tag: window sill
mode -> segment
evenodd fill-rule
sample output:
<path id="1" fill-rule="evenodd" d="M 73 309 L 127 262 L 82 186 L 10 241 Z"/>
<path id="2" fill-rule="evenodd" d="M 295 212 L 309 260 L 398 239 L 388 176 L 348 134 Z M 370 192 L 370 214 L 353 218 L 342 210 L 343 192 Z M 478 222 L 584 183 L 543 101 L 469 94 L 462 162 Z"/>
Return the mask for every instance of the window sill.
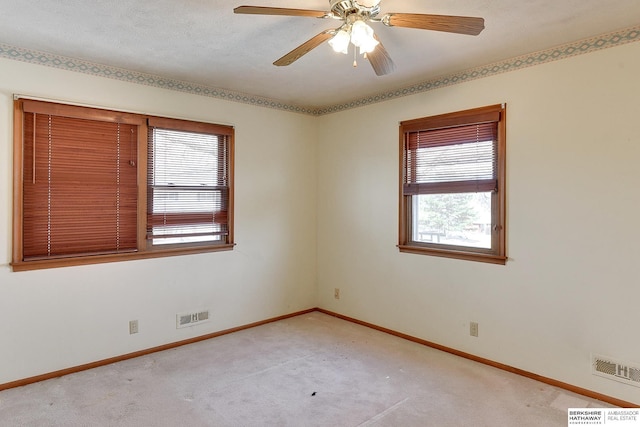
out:
<path id="1" fill-rule="evenodd" d="M 504 256 L 489 254 L 457 251 L 451 250 L 435 249 L 423 247 L 404 245 L 397 245 L 400 252 L 434 256 L 465 260 L 470 261 L 489 263 L 494 264 L 505 265 L 508 257 Z"/>
<path id="2" fill-rule="evenodd" d="M 222 244 L 220 245 L 185 248 L 159 249 L 154 249 L 142 252 L 127 253 L 84 256 L 50 259 L 27 261 L 19 261 L 11 263 L 13 272 L 73 266 L 97 264 L 104 263 L 156 258 L 213 252 L 232 250 L 235 244 Z"/>

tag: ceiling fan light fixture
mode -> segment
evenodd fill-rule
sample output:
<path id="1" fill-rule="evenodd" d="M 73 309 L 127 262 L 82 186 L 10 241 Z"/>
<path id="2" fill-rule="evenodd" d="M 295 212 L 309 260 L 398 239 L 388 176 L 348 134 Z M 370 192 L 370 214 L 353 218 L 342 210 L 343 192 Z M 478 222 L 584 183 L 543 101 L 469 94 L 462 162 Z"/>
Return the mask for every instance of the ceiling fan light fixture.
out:
<path id="1" fill-rule="evenodd" d="M 344 30 L 341 30 L 336 33 L 334 37 L 329 40 L 329 44 L 335 52 L 339 53 L 348 54 L 348 47 L 350 40 L 350 36 L 348 32 Z"/>
<path id="2" fill-rule="evenodd" d="M 361 20 L 357 20 L 352 24 L 351 33 L 351 43 L 358 47 L 365 46 L 370 46 L 374 41 L 373 48 L 377 42 L 373 36 L 374 33 L 372 28 L 365 23 L 365 22 Z"/>
<path id="3" fill-rule="evenodd" d="M 371 38 L 362 43 L 359 47 L 360 49 L 360 53 L 363 54 L 370 53 L 374 51 L 376 47 L 379 43 L 380 42 L 373 37 L 371 37 Z"/>
<path id="4" fill-rule="evenodd" d="M 370 8 L 377 6 L 380 2 L 382 0 L 357 0 L 358 5 L 366 7 L 372 7 Z"/>

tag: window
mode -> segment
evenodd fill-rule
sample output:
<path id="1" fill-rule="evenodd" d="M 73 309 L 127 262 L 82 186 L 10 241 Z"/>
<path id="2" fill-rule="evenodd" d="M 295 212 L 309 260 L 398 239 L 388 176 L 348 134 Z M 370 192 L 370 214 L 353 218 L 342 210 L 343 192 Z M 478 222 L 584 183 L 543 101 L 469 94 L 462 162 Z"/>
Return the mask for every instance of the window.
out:
<path id="1" fill-rule="evenodd" d="M 164 119 L 149 119 L 149 129 L 147 181 L 148 188 L 147 235 L 153 245 L 163 245 L 206 242 L 215 243 L 224 242 L 229 234 L 228 225 L 229 185 L 229 136 L 224 128 L 216 129 L 216 125 L 210 126 L 202 125 L 198 132 L 184 129 L 194 129 L 187 123 Z"/>
<path id="2" fill-rule="evenodd" d="M 23 270 L 231 249 L 233 245 L 232 222 L 233 192 L 233 127 L 177 120 L 24 99 L 14 101 L 14 193 L 13 270 Z"/>
<path id="3" fill-rule="evenodd" d="M 506 263 L 505 233 L 505 105 L 496 105 L 459 112 L 401 122 L 400 127 L 401 166 L 399 245 L 400 251 L 501 264 Z"/>

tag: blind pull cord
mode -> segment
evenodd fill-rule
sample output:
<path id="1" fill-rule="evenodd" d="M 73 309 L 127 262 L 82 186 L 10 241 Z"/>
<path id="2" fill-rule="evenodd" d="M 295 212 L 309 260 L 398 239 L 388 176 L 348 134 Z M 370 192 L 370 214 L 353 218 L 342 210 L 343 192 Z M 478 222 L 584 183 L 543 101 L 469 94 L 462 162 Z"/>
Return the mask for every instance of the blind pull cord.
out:
<path id="1" fill-rule="evenodd" d="M 36 119 L 37 114 L 33 112 L 33 148 L 32 169 L 32 184 L 36 184 Z"/>
<path id="2" fill-rule="evenodd" d="M 130 129 L 130 156 L 129 164 L 131 167 L 135 167 L 136 166 L 136 162 L 133 157 L 133 138 L 134 128 Z"/>

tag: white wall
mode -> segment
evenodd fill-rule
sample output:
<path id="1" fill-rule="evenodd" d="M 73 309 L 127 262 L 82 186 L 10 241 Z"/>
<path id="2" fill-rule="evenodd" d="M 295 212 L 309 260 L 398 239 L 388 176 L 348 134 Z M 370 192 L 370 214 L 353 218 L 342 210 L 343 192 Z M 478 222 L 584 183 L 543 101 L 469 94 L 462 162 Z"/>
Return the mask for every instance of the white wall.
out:
<path id="1" fill-rule="evenodd" d="M 640 98 L 640 42 L 317 118 L 207 98 L 0 59 L 0 384 L 317 306 L 621 399 L 640 403 L 639 389 L 591 375 L 590 353 L 597 353 L 640 364 L 640 342 L 638 338 L 640 287 L 636 272 L 640 253 L 639 239 L 640 125 L 637 103 Z M 12 97 L 14 93 L 153 114 L 230 124 L 236 126 L 236 250 L 229 252 L 15 273 L 10 271 L 11 237 Z M 398 121 L 502 102 L 508 103 L 507 146 L 508 264 L 501 266 L 409 254 L 397 251 L 398 155 Z M 175 312 L 203 307 L 212 309 L 212 322 L 186 329 L 175 330 Z M 467 332 L 470 320 L 480 323 L 480 336 L 472 339 Z M 128 320 L 140 320 L 140 334 L 128 335 Z M 333 300 L 333 288 L 341 288 L 341 300 Z"/>
<path id="2" fill-rule="evenodd" d="M 316 303 L 316 196 L 316 118 L 133 84 L 8 60 L 0 60 L 0 384 L 139 350 L 314 307 Z M 12 272 L 9 265 L 11 258 L 12 154 L 12 105 L 14 93 L 123 110 L 234 125 L 236 130 L 235 250 L 226 252 L 24 272 Z M 190 328 L 175 330 L 175 313 L 198 308 L 210 308 L 212 321 Z M 128 335 L 128 321 L 139 319 L 140 334 Z"/>
<path id="3" fill-rule="evenodd" d="M 640 308 L 640 281 L 637 274 L 640 257 L 640 120 L 638 104 L 640 97 L 640 42 L 622 46 L 444 88 L 319 118 L 318 172 L 318 298 L 320 307 L 581 387 L 640 404 L 640 389 L 591 375 L 591 352 L 640 364 Z M 502 266 L 403 253 L 397 251 L 398 195 L 398 121 L 483 106 L 507 102 L 507 238 L 509 262 Z M 479 338 L 469 337 L 469 321 L 479 321 Z M 341 288 L 341 300 L 333 299 L 333 288 Z"/>

